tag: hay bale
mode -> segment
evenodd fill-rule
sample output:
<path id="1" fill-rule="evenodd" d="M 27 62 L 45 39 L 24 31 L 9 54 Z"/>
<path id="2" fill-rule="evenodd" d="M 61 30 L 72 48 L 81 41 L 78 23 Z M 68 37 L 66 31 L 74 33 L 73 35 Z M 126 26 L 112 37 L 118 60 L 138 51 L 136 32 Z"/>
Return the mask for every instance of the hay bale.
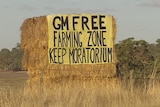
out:
<path id="1" fill-rule="evenodd" d="M 85 77 L 83 78 L 90 76 L 110 77 L 114 77 L 116 74 L 116 57 L 115 46 L 113 47 L 114 51 L 113 49 L 114 62 L 113 63 L 101 64 L 55 64 L 49 64 L 48 51 L 48 28 L 47 17 L 45 16 L 40 16 L 42 17 L 37 17 L 26 19 L 23 23 L 21 27 L 21 45 L 24 53 L 23 58 L 23 67 L 28 70 L 29 77 L 29 81 L 28 81 L 30 84 L 35 83 L 37 83 L 43 80 L 44 84 L 48 82 L 50 82 L 56 78 L 67 77 L 76 76 Z M 114 17 L 113 19 L 113 28 L 114 26 L 115 30 L 113 30 L 113 41 L 115 40 L 116 30 L 116 25 Z"/>

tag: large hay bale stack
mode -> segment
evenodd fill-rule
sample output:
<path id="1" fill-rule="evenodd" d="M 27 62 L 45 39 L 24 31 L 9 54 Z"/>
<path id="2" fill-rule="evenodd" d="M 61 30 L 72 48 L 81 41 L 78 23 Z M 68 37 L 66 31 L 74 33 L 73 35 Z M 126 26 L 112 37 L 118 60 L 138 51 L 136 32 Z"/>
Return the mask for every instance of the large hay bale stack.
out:
<path id="1" fill-rule="evenodd" d="M 90 64 L 50 64 L 49 61 L 49 57 L 48 52 L 49 48 L 48 43 L 49 45 L 49 40 L 48 25 L 47 16 L 40 16 L 42 17 L 38 17 L 30 18 L 25 20 L 21 27 L 21 42 L 22 48 L 24 52 L 23 60 L 23 64 L 24 68 L 28 70 L 29 78 L 28 83 L 31 84 L 35 84 L 41 82 L 45 85 L 46 85 L 55 81 L 56 79 L 72 77 L 79 79 L 95 77 L 95 78 L 99 77 L 106 78 L 114 77 L 116 74 L 116 56 L 114 43 L 116 32 L 116 27 L 115 20 L 112 16 L 112 26 L 114 30 L 112 31 L 112 35 L 111 39 L 113 43 L 113 61 L 110 63 Z"/>

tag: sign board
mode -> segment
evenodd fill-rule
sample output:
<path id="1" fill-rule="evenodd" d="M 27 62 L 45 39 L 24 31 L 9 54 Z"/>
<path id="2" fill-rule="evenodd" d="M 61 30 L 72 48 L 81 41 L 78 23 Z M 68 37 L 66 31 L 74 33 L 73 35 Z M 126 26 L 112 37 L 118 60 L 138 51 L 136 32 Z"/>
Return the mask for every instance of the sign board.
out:
<path id="1" fill-rule="evenodd" d="M 113 16 L 105 15 L 85 14 L 55 14 L 53 15 L 49 15 L 47 16 L 48 26 L 48 33 L 49 37 L 48 44 L 48 51 L 49 63 L 52 64 L 101 64 L 112 63 L 114 58 L 113 52 L 114 44 L 113 37 L 114 39 L 113 30 L 114 30 L 113 25 Z"/>

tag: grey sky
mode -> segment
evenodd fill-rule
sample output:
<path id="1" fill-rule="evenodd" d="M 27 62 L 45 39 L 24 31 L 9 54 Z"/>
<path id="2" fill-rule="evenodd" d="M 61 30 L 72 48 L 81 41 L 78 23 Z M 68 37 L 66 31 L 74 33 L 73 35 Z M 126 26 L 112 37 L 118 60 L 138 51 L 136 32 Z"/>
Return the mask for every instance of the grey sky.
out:
<path id="1" fill-rule="evenodd" d="M 107 14 L 112 15 L 116 18 L 118 30 L 117 28 L 117 36 L 116 41 L 120 41 L 127 38 L 132 37 L 136 39 L 142 39 L 147 41 L 151 43 L 155 43 L 156 39 L 160 38 L 160 0 L 0 0 L 0 49 L 5 48 L 11 49 L 12 48 L 16 46 L 16 43 L 20 42 L 20 28 L 23 22 L 26 18 L 30 18 L 32 17 L 58 13 L 84 13 L 103 14 Z"/>

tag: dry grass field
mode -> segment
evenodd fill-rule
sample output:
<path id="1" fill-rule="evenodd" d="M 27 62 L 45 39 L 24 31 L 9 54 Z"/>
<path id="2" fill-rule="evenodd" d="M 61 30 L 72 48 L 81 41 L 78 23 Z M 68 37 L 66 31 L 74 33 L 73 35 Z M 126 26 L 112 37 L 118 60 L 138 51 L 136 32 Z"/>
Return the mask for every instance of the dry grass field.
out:
<path id="1" fill-rule="evenodd" d="M 151 82 L 147 86 L 145 82 L 135 86 L 131 84 L 135 81 L 130 80 L 117 83 L 119 85 L 107 85 L 106 81 L 101 80 L 84 82 L 82 81 L 75 81 L 69 80 L 55 83 L 52 87 L 49 87 L 50 91 L 46 94 L 45 90 L 41 90 L 39 94 L 28 93 L 24 92 L 25 81 L 27 80 L 27 76 L 26 72 L 0 72 L 0 107 L 160 107 L 160 83 L 158 82 L 154 82 L 156 83 Z"/>
<path id="2" fill-rule="evenodd" d="M 6 87 L 17 88 L 23 87 L 25 82 L 26 82 L 27 76 L 27 72 L 23 71 L 19 72 L 0 72 L 0 86 Z"/>

